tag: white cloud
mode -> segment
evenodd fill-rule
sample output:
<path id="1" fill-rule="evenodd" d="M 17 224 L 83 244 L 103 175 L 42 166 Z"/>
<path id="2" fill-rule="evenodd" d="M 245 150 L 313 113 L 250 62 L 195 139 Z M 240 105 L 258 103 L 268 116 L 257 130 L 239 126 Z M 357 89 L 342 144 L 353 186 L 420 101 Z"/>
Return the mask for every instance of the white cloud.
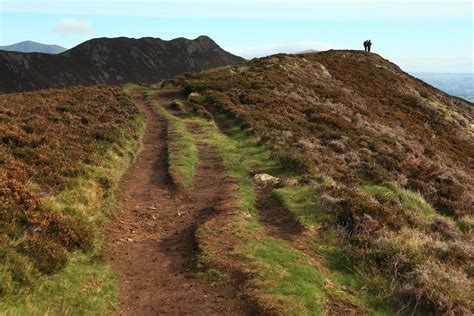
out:
<path id="1" fill-rule="evenodd" d="M 248 59 L 256 57 L 261 57 L 275 54 L 280 53 L 297 53 L 308 50 L 313 50 L 322 51 L 330 49 L 337 49 L 338 47 L 329 43 L 308 41 L 306 42 L 282 43 L 254 46 L 253 47 L 239 48 L 226 47 L 224 49 L 232 53 L 243 57 Z"/>
<path id="2" fill-rule="evenodd" d="M 94 32 L 91 26 L 88 22 L 84 21 L 80 21 L 72 19 L 63 19 L 56 24 L 53 28 L 53 31 L 57 33 L 62 36 L 77 35 L 94 36 Z"/>

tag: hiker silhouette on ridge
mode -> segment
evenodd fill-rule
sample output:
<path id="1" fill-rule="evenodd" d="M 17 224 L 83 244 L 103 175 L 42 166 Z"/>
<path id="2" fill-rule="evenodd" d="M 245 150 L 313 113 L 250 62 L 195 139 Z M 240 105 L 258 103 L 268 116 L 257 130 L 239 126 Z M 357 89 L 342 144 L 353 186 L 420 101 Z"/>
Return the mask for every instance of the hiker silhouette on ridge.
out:
<path id="1" fill-rule="evenodd" d="M 365 40 L 363 44 L 364 45 L 364 49 L 366 52 L 370 52 L 371 50 L 372 43 L 371 40 Z"/>

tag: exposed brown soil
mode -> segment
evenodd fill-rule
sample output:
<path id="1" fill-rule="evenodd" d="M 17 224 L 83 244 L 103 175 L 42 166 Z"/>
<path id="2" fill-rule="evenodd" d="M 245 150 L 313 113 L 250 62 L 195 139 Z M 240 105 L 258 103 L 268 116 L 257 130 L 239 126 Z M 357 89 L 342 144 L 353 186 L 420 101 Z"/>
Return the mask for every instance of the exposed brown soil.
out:
<path id="1" fill-rule="evenodd" d="M 240 315 L 250 313 L 249 308 L 236 294 L 236 287 L 226 282 L 211 286 L 203 279 L 197 277 L 195 231 L 199 224 L 213 216 L 219 203 L 219 208 L 225 207 L 224 201 L 232 201 L 227 195 L 232 184 L 226 174 L 220 158 L 212 147 L 198 144 L 200 162 L 198 166 L 195 187 L 189 193 L 178 192 L 170 186 L 167 171 L 166 121 L 155 108 L 143 100 L 139 90 L 133 96 L 137 105 L 147 118 L 147 124 L 142 152 L 124 179 L 120 195 L 116 219 L 111 222 L 107 230 L 108 241 L 104 247 L 103 256 L 109 261 L 119 278 L 120 315 L 154 315 L 158 314 L 193 315 Z M 163 105 L 171 99 L 163 98 L 157 100 Z"/>
<path id="2" fill-rule="evenodd" d="M 303 233 L 304 227 L 299 222 L 294 213 L 285 208 L 276 198 L 271 195 L 272 187 L 260 187 L 257 191 L 257 208 L 259 219 L 265 226 L 266 234 L 279 238 L 287 240 L 292 240 Z"/>
<path id="3" fill-rule="evenodd" d="M 368 315 L 367 311 L 362 310 L 355 305 L 349 302 L 350 301 L 336 299 L 332 298 L 329 298 L 326 303 L 326 309 L 325 314 L 329 316 L 335 316 L 344 315 L 357 316 Z"/>

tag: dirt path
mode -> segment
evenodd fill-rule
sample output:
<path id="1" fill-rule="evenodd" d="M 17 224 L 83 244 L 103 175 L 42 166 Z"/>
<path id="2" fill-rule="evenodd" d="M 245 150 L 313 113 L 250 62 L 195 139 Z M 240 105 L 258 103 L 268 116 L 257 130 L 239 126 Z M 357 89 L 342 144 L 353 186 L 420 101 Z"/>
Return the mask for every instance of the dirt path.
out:
<path id="1" fill-rule="evenodd" d="M 168 182 L 167 167 L 166 122 L 158 110 L 143 100 L 141 91 L 136 91 L 133 96 L 134 100 L 147 119 L 147 127 L 145 131 L 143 149 L 136 162 L 129 170 L 122 183 L 122 190 L 118 198 L 117 218 L 109 224 L 106 234 L 108 241 L 104 246 L 103 255 L 119 276 L 120 315 L 159 315 L 163 314 L 182 315 L 243 315 L 249 313 L 231 285 L 224 284 L 213 287 L 197 277 L 195 260 L 197 255 L 194 234 L 199 223 L 212 216 L 216 205 L 227 198 L 229 184 L 221 161 L 214 149 L 201 143 L 198 144 L 200 163 L 198 167 L 195 187 L 190 194 L 176 194 Z M 158 101 L 164 104 L 171 100 L 162 95 Z"/>
<path id="2" fill-rule="evenodd" d="M 294 213 L 285 208 L 271 193 L 272 189 L 271 187 L 257 187 L 256 191 L 257 195 L 256 207 L 259 220 L 263 225 L 265 232 L 265 234 L 273 237 L 283 239 L 289 241 L 293 241 L 302 235 L 305 229 L 298 221 Z"/>

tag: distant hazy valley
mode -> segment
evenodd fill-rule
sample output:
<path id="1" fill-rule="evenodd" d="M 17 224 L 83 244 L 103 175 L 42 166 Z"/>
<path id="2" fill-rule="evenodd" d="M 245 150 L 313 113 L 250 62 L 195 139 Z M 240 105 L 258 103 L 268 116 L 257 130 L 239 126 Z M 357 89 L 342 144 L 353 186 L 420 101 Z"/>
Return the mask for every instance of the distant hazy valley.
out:
<path id="1" fill-rule="evenodd" d="M 437 88 L 451 95 L 460 97 L 472 102 L 474 102 L 474 73 L 412 73 L 413 76 L 420 79 Z"/>

